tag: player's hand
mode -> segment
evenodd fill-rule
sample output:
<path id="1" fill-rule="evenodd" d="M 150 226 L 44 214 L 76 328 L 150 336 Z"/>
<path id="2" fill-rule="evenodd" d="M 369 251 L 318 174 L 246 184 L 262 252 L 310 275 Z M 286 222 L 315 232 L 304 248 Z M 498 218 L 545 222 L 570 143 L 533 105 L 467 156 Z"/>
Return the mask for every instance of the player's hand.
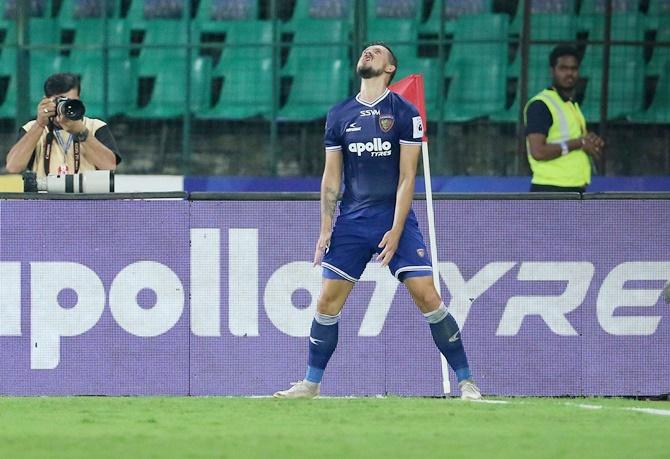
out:
<path id="1" fill-rule="evenodd" d="M 313 266 L 321 265 L 321 261 L 325 252 L 328 248 L 330 244 L 331 232 L 325 233 L 322 232 L 320 235 L 318 240 L 316 244 L 315 252 L 313 262 Z"/>
<path id="2" fill-rule="evenodd" d="M 400 239 L 401 233 L 392 229 L 386 232 L 378 245 L 379 248 L 383 249 L 376 258 L 376 261 L 381 261 L 381 266 L 387 266 L 392 259 L 398 247 Z"/>
<path id="3" fill-rule="evenodd" d="M 37 107 L 36 121 L 39 126 L 43 127 L 47 126 L 51 117 L 55 116 L 56 105 L 51 98 L 44 97 L 39 103 Z"/>

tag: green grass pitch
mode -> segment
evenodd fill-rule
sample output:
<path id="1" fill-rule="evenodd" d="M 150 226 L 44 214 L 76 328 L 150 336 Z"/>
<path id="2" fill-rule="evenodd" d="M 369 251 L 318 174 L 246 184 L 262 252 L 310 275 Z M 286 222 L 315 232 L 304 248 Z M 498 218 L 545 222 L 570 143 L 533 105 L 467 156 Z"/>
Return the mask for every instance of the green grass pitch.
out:
<path id="1" fill-rule="evenodd" d="M 494 399 L 505 403 L 475 403 L 452 399 L 414 398 L 331 398 L 291 401 L 265 398 L 187 397 L 0 397 L 0 458 L 378 458 L 590 458 L 670 458 L 670 403 L 618 399 L 518 398 Z"/>

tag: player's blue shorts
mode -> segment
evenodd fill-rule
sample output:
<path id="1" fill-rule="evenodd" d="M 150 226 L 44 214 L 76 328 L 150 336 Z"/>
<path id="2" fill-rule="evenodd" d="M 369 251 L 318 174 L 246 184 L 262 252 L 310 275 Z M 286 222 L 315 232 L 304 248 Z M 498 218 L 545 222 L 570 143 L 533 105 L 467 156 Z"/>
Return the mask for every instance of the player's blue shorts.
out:
<path id="1" fill-rule="evenodd" d="M 355 283 L 359 280 L 368 262 L 373 255 L 382 251 L 378 246 L 384 234 L 391 228 L 393 220 L 393 214 L 380 218 L 369 219 L 365 218 L 358 218 L 353 220 L 338 218 L 332 234 L 329 248 L 326 252 L 322 261 L 323 271 L 323 277 L 331 279 L 344 279 Z M 429 255 L 415 216 L 411 211 L 407 218 L 403 232 L 396 251 L 388 266 L 392 274 L 401 282 L 408 277 L 428 276 L 432 275 L 432 268 Z"/>

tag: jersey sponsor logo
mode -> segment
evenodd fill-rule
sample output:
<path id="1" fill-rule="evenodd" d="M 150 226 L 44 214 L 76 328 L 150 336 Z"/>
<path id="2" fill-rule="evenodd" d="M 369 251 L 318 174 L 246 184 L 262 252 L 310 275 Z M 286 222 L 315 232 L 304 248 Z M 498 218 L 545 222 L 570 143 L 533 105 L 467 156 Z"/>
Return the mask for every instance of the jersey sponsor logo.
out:
<path id="1" fill-rule="evenodd" d="M 379 118 L 379 125 L 383 132 L 387 132 L 393 127 L 394 123 L 394 117 L 391 115 L 381 115 Z"/>
<path id="2" fill-rule="evenodd" d="M 380 115 L 380 110 L 376 109 L 370 109 L 366 110 L 361 110 L 360 113 L 361 116 L 369 116 Z"/>
<path id="3" fill-rule="evenodd" d="M 357 123 L 355 122 L 351 123 L 350 123 L 348 128 L 344 131 L 349 132 L 356 132 L 361 130 L 362 128 L 361 126 L 357 126 Z"/>
<path id="4" fill-rule="evenodd" d="M 390 156 L 392 151 L 392 146 L 390 141 L 382 141 L 380 137 L 376 137 L 371 140 L 373 141 L 367 143 L 359 142 L 352 143 L 348 145 L 348 150 L 353 153 L 357 153 L 359 157 L 364 152 L 369 152 L 372 157 Z"/>
<path id="5" fill-rule="evenodd" d="M 420 116 L 417 116 L 412 118 L 413 126 L 413 137 L 416 138 L 422 138 L 424 133 L 423 124 L 422 120 Z"/>

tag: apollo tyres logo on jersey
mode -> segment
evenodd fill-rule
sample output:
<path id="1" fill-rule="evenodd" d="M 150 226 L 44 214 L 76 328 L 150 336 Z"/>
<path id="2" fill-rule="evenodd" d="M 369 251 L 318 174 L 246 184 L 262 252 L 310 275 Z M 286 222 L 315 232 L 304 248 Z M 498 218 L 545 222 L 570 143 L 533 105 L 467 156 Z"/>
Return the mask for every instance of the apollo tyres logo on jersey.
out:
<path id="1" fill-rule="evenodd" d="M 390 141 L 383 141 L 378 137 L 374 137 L 371 142 L 360 142 L 350 143 L 348 146 L 348 150 L 353 153 L 357 153 L 360 158 L 363 152 L 369 152 L 371 157 L 377 157 L 390 156 L 392 152 L 392 146 Z"/>

